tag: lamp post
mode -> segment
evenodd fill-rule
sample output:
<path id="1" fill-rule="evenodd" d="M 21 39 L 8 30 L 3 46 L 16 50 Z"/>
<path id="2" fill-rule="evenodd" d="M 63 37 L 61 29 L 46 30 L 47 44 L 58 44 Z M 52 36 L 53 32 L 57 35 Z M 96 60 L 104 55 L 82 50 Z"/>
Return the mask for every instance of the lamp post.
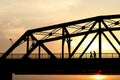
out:
<path id="1" fill-rule="evenodd" d="M 13 45 L 13 41 L 11 38 L 9 39 L 11 43 L 11 47 Z M 11 58 L 13 58 L 13 54 L 12 53 L 14 52 L 11 52 Z"/>
<path id="2" fill-rule="evenodd" d="M 13 45 L 13 41 L 10 37 L 9 41 L 10 39 L 11 45 Z"/>

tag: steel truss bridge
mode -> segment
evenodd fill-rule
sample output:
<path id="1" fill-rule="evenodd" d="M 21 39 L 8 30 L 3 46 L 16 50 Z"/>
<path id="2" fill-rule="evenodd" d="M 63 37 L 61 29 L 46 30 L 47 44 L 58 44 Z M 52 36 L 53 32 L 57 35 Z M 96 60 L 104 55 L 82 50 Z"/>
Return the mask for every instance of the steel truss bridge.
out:
<path id="1" fill-rule="evenodd" d="M 12 73 L 19 74 L 94 74 L 98 73 L 103 74 L 120 74 L 120 45 L 119 35 L 120 25 L 120 15 L 109 15 L 105 16 L 100 16 L 79 20 L 65 23 L 44 27 L 35 29 L 27 30 L 10 48 L 3 54 L 1 54 L 0 61 L 0 67 L 1 65 L 0 72 L 0 78 L 2 78 L 2 80 L 12 80 Z M 20 54 L 14 53 L 14 50 L 20 46 L 22 46 L 22 48 L 24 48 L 25 52 L 24 54 Z M 105 53 L 105 48 L 106 44 L 104 42 L 105 40 L 108 44 L 113 49 L 113 53 L 112 51 Z M 89 56 L 91 55 L 90 49 L 91 51 L 93 48 L 97 51 L 92 54 L 94 57 Z M 33 51 L 37 51 L 36 55 Z M 37 56 L 38 57 L 33 57 L 33 55 Z M 44 56 L 47 55 L 47 57 Z M 56 50 L 57 52 L 54 51 Z"/>

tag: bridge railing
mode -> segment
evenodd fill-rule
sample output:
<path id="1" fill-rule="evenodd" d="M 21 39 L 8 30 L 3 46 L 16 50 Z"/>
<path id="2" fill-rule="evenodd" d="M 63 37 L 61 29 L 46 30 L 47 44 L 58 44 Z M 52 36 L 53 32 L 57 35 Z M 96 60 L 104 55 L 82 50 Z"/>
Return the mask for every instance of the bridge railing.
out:
<path id="1" fill-rule="evenodd" d="M 38 58 L 43 59 L 49 59 L 50 57 L 48 54 L 42 53 L 39 55 L 36 53 L 34 53 L 30 55 L 29 58 L 34 59 L 40 59 Z M 22 53 L 13 53 L 9 55 L 8 55 L 7 59 L 20 59 L 25 55 Z M 119 55 L 116 53 L 102 53 L 102 58 L 119 58 Z M 97 53 L 96 52 L 96 57 L 94 57 L 94 55 L 91 57 L 90 57 L 90 53 L 85 53 L 82 58 L 94 58 L 99 58 L 99 54 Z M 58 53 L 53 54 L 59 59 L 62 58 L 62 54 Z M 79 57 L 81 53 L 78 53 L 74 54 L 72 58 L 79 58 Z M 65 59 L 68 58 L 69 58 L 69 57 L 68 53 L 64 53 L 64 57 Z M 0 53 L 0 58 L 3 54 L 4 53 Z"/>

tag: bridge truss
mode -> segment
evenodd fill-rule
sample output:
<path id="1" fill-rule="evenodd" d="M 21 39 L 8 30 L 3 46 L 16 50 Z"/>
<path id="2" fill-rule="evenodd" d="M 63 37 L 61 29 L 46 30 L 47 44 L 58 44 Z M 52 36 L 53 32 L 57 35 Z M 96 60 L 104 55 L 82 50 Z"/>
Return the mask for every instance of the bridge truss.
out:
<path id="1" fill-rule="evenodd" d="M 67 58 L 71 59 L 72 58 L 76 55 L 77 51 L 80 50 L 79 53 L 78 55 L 77 53 L 77 58 L 82 58 L 87 52 L 87 51 L 95 40 L 99 41 L 98 42 L 98 58 L 102 58 L 103 48 L 102 46 L 104 46 L 103 41 L 103 37 L 109 44 L 113 49 L 117 55 L 119 57 L 120 57 L 120 53 L 118 49 L 114 43 L 113 40 L 116 42 L 119 47 L 120 43 L 119 38 L 120 22 L 120 15 L 109 15 L 107 16 L 99 16 L 85 19 L 81 20 L 74 21 L 60 24 L 49 26 L 35 29 L 27 30 L 12 46 L 0 57 L 3 59 L 7 58 L 7 56 L 8 56 L 13 52 L 16 47 L 18 47 L 24 43 L 25 45 L 26 43 L 26 50 L 25 54 L 20 58 L 24 59 L 29 58 L 29 55 L 32 54 L 35 49 L 39 50 L 38 51 L 38 57 L 40 60 L 41 56 L 41 52 L 42 54 L 41 48 L 49 55 L 51 59 L 56 59 L 57 57 L 53 51 L 48 47 L 47 48 L 47 43 L 51 43 L 51 47 L 54 48 L 55 48 L 56 43 L 53 42 L 58 41 L 58 45 L 60 42 L 60 47 L 58 46 L 60 48 L 59 51 L 60 54 L 62 59 Z M 73 42 L 76 42 L 77 39 L 77 43 L 74 48 L 73 50 L 72 46 Z M 87 43 L 84 48 L 82 47 L 80 47 L 84 45 L 84 43 Z M 65 52 L 68 56 L 69 57 L 65 57 Z M 67 52 L 66 52 L 66 48 L 67 50 Z M 90 37 L 89 39 L 87 38 Z M 112 37 L 109 37 L 110 36 Z"/>

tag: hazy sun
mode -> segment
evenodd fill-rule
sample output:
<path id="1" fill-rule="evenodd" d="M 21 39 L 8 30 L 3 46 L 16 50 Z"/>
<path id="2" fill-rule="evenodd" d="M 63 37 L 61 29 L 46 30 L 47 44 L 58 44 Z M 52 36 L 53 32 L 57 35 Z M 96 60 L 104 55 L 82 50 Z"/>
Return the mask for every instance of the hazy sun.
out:
<path id="1" fill-rule="evenodd" d="M 106 76 L 104 75 L 94 75 L 90 78 L 92 78 L 96 80 L 102 80 L 106 78 Z"/>

